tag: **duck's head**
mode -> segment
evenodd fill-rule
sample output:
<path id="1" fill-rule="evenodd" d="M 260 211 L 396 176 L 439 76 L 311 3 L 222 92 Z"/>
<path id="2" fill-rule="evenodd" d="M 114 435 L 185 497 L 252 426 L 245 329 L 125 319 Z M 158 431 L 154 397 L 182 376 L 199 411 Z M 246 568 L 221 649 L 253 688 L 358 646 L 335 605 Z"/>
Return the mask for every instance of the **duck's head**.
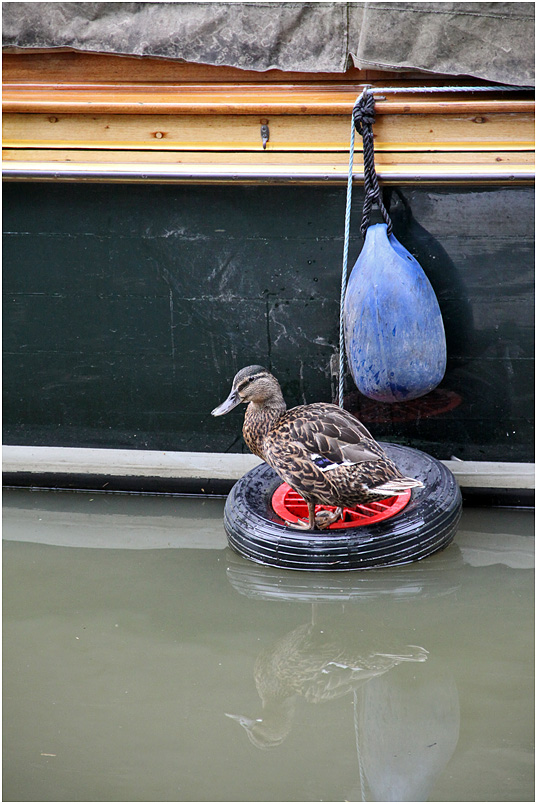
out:
<path id="1" fill-rule="evenodd" d="M 259 405 L 270 405 L 272 401 L 281 404 L 283 399 L 279 382 L 268 370 L 258 365 L 253 365 L 241 369 L 234 378 L 231 391 L 227 399 L 212 411 L 212 416 L 220 416 L 230 411 L 241 403 L 253 402 Z"/>
<path id="2" fill-rule="evenodd" d="M 293 725 L 295 710 L 295 702 L 292 697 L 275 703 L 264 712 L 264 716 L 255 719 L 244 716 L 226 713 L 226 716 L 239 723 L 245 730 L 252 744 L 261 749 L 270 749 L 278 746 L 286 739 Z"/>

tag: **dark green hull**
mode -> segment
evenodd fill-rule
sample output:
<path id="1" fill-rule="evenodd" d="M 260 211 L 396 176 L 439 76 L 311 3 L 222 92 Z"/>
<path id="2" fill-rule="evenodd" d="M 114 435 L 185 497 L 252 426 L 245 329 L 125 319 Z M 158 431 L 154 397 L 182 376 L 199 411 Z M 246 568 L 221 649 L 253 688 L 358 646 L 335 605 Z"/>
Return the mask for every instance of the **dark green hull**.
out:
<path id="1" fill-rule="evenodd" d="M 289 406 L 332 398 L 331 358 L 337 349 L 345 196 L 345 188 L 310 186 L 182 186 L 111 184 L 21 183 L 4 185 L 4 444 L 231 452 L 245 451 L 241 436 L 242 410 L 215 420 L 209 412 L 227 396 L 234 373 L 245 364 L 260 363 L 279 377 Z M 439 390 L 408 407 L 375 403 L 358 396 L 349 378 L 346 406 L 358 414 L 378 438 L 420 448 L 441 459 L 524 462 L 533 460 L 534 363 L 533 294 L 533 187 L 443 187 L 425 186 L 405 189 L 391 198 L 395 235 L 420 261 L 432 283 L 442 310 L 448 345 L 448 368 Z M 350 261 L 353 265 L 360 249 L 361 191 L 354 192 Z"/>

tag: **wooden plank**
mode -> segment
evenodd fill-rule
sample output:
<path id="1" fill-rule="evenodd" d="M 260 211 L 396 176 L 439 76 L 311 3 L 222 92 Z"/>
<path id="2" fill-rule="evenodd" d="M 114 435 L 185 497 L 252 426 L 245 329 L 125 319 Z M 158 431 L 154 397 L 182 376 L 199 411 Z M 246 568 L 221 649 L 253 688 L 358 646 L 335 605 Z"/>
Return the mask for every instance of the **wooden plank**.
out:
<path id="1" fill-rule="evenodd" d="M 443 81 L 443 77 L 411 70 L 398 72 L 350 69 L 343 73 L 318 73 L 285 72 L 278 70 L 269 70 L 264 72 L 243 70 L 237 68 L 180 62 L 166 59 L 130 57 L 117 55 L 52 51 L 48 50 L 36 52 L 3 53 L 3 81 L 9 82 L 65 83 L 119 82 L 237 82 L 272 83 L 282 81 L 326 81 L 343 80 L 356 83 L 388 80 L 392 83 L 418 79 L 439 83 Z M 478 85 L 485 82 L 472 79 L 472 83 Z"/>
<path id="2" fill-rule="evenodd" d="M 86 86 L 39 87 L 18 85 L 4 85 L 2 107 L 4 113 L 81 114 L 248 114 L 256 115 L 283 114 L 320 114 L 333 115 L 350 114 L 362 87 L 310 85 L 306 88 L 296 85 L 271 87 L 255 84 L 247 87 L 228 84 L 210 87 L 196 86 L 122 86 L 106 87 L 90 85 Z M 429 97 L 405 94 L 388 96 L 376 102 L 376 114 L 451 114 L 480 115 L 494 113 L 534 113 L 534 102 L 529 99 L 522 99 L 481 96 L 459 96 L 445 93 Z"/>
<path id="3" fill-rule="evenodd" d="M 46 162 L 53 164 L 96 164 L 171 165 L 238 165 L 283 166 L 292 169 L 297 166 L 336 166 L 347 170 L 349 157 L 347 152 L 298 152 L 291 154 L 284 152 L 254 152 L 212 151 L 202 152 L 138 151 L 104 150 L 17 149 L 5 148 L 2 153 L 5 165 L 13 162 L 24 163 Z M 534 151 L 435 152 L 433 156 L 430 152 L 378 152 L 374 161 L 378 170 L 384 166 L 407 165 L 466 166 L 469 170 L 478 165 L 485 165 L 495 169 L 499 164 L 530 167 L 534 165 Z M 361 170 L 363 164 L 361 153 L 357 153 L 354 161 L 355 171 Z"/>
<path id="4" fill-rule="evenodd" d="M 12 148 L 104 148 L 166 150 L 262 150 L 259 118 L 245 115 L 207 115 L 174 117 L 165 115 L 71 115 L 7 114 L 3 116 L 4 146 Z M 404 151 L 413 150 L 526 150 L 534 146 L 534 124 L 532 115 L 493 114 L 485 116 L 451 115 L 392 115 L 379 117 L 374 128 L 376 150 Z M 269 118 L 270 138 L 266 151 L 347 151 L 349 146 L 349 116 L 290 116 Z M 356 150 L 362 148 L 359 137 Z"/>

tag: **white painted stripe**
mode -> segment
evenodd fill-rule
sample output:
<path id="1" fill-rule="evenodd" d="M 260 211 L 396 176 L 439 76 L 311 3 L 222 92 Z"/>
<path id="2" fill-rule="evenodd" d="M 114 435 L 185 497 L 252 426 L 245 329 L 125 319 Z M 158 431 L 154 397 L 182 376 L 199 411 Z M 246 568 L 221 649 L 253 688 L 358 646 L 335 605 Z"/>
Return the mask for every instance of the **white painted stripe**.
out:
<path id="1" fill-rule="evenodd" d="M 3 446 L 3 471 L 7 473 L 34 473 L 103 475 L 117 477 L 137 476 L 146 477 L 235 480 L 262 461 L 251 454 L 185 452 L 51 447 Z M 470 488 L 535 489 L 535 465 L 530 463 L 482 462 L 452 460 L 443 462 L 454 474 L 460 486 Z"/>
<path id="2" fill-rule="evenodd" d="M 3 446 L 3 471 L 13 473 L 27 472 L 32 473 L 75 474 L 104 475 L 118 477 L 134 476 L 171 478 L 238 479 L 247 471 L 262 462 L 256 456 L 244 454 L 158 451 L 52 447 Z"/>
<path id="3" fill-rule="evenodd" d="M 223 182 L 264 183 L 323 184 L 328 183 L 339 184 L 347 181 L 348 168 L 344 165 L 272 165 L 268 166 L 235 164 L 214 165 L 200 164 L 122 164 L 86 163 L 70 164 L 55 162 L 38 162 L 13 161 L 4 163 L 2 173 L 4 180 L 97 181 L 195 183 Z M 535 171 L 533 165 L 521 164 L 492 165 L 484 164 L 452 164 L 446 165 L 426 164 L 377 165 L 377 174 L 383 181 L 392 183 L 424 181 L 447 183 L 492 182 L 506 184 L 513 182 L 534 183 Z M 358 168 L 353 173 L 353 181 L 362 183 L 364 173 Z"/>
<path id="4" fill-rule="evenodd" d="M 535 464 L 529 463 L 490 462 L 470 461 L 454 461 L 450 460 L 441 462 L 453 472 L 460 486 L 464 488 L 533 489 L 535 488 Z"/>

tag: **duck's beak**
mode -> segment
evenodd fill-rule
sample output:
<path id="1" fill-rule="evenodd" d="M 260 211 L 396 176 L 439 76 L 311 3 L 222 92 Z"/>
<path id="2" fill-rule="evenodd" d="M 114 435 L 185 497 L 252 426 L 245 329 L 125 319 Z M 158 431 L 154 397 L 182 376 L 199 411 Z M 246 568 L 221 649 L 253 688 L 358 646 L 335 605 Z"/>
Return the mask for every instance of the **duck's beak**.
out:
<path id="1" fill-rule="evenodd" d="M 242 400 L 241 399 L 238 393 L 235 389 L 232 389 L 227 399 L 220 405 L 213 410 L 212 409 L 211 415 L 216 416 L 224 415 L 240 404 Z"/>
<path id="2" fill-rule="evenodd" d="M 244 716 L 231 714 L 229 713 L 225 713 L 225 717 L 226 716 L 232 719 L 237 722 L 242 726 L 248 731 L 252 729 L 256 722 L 262 722 L 261 718 L 257 720 Z"/>

